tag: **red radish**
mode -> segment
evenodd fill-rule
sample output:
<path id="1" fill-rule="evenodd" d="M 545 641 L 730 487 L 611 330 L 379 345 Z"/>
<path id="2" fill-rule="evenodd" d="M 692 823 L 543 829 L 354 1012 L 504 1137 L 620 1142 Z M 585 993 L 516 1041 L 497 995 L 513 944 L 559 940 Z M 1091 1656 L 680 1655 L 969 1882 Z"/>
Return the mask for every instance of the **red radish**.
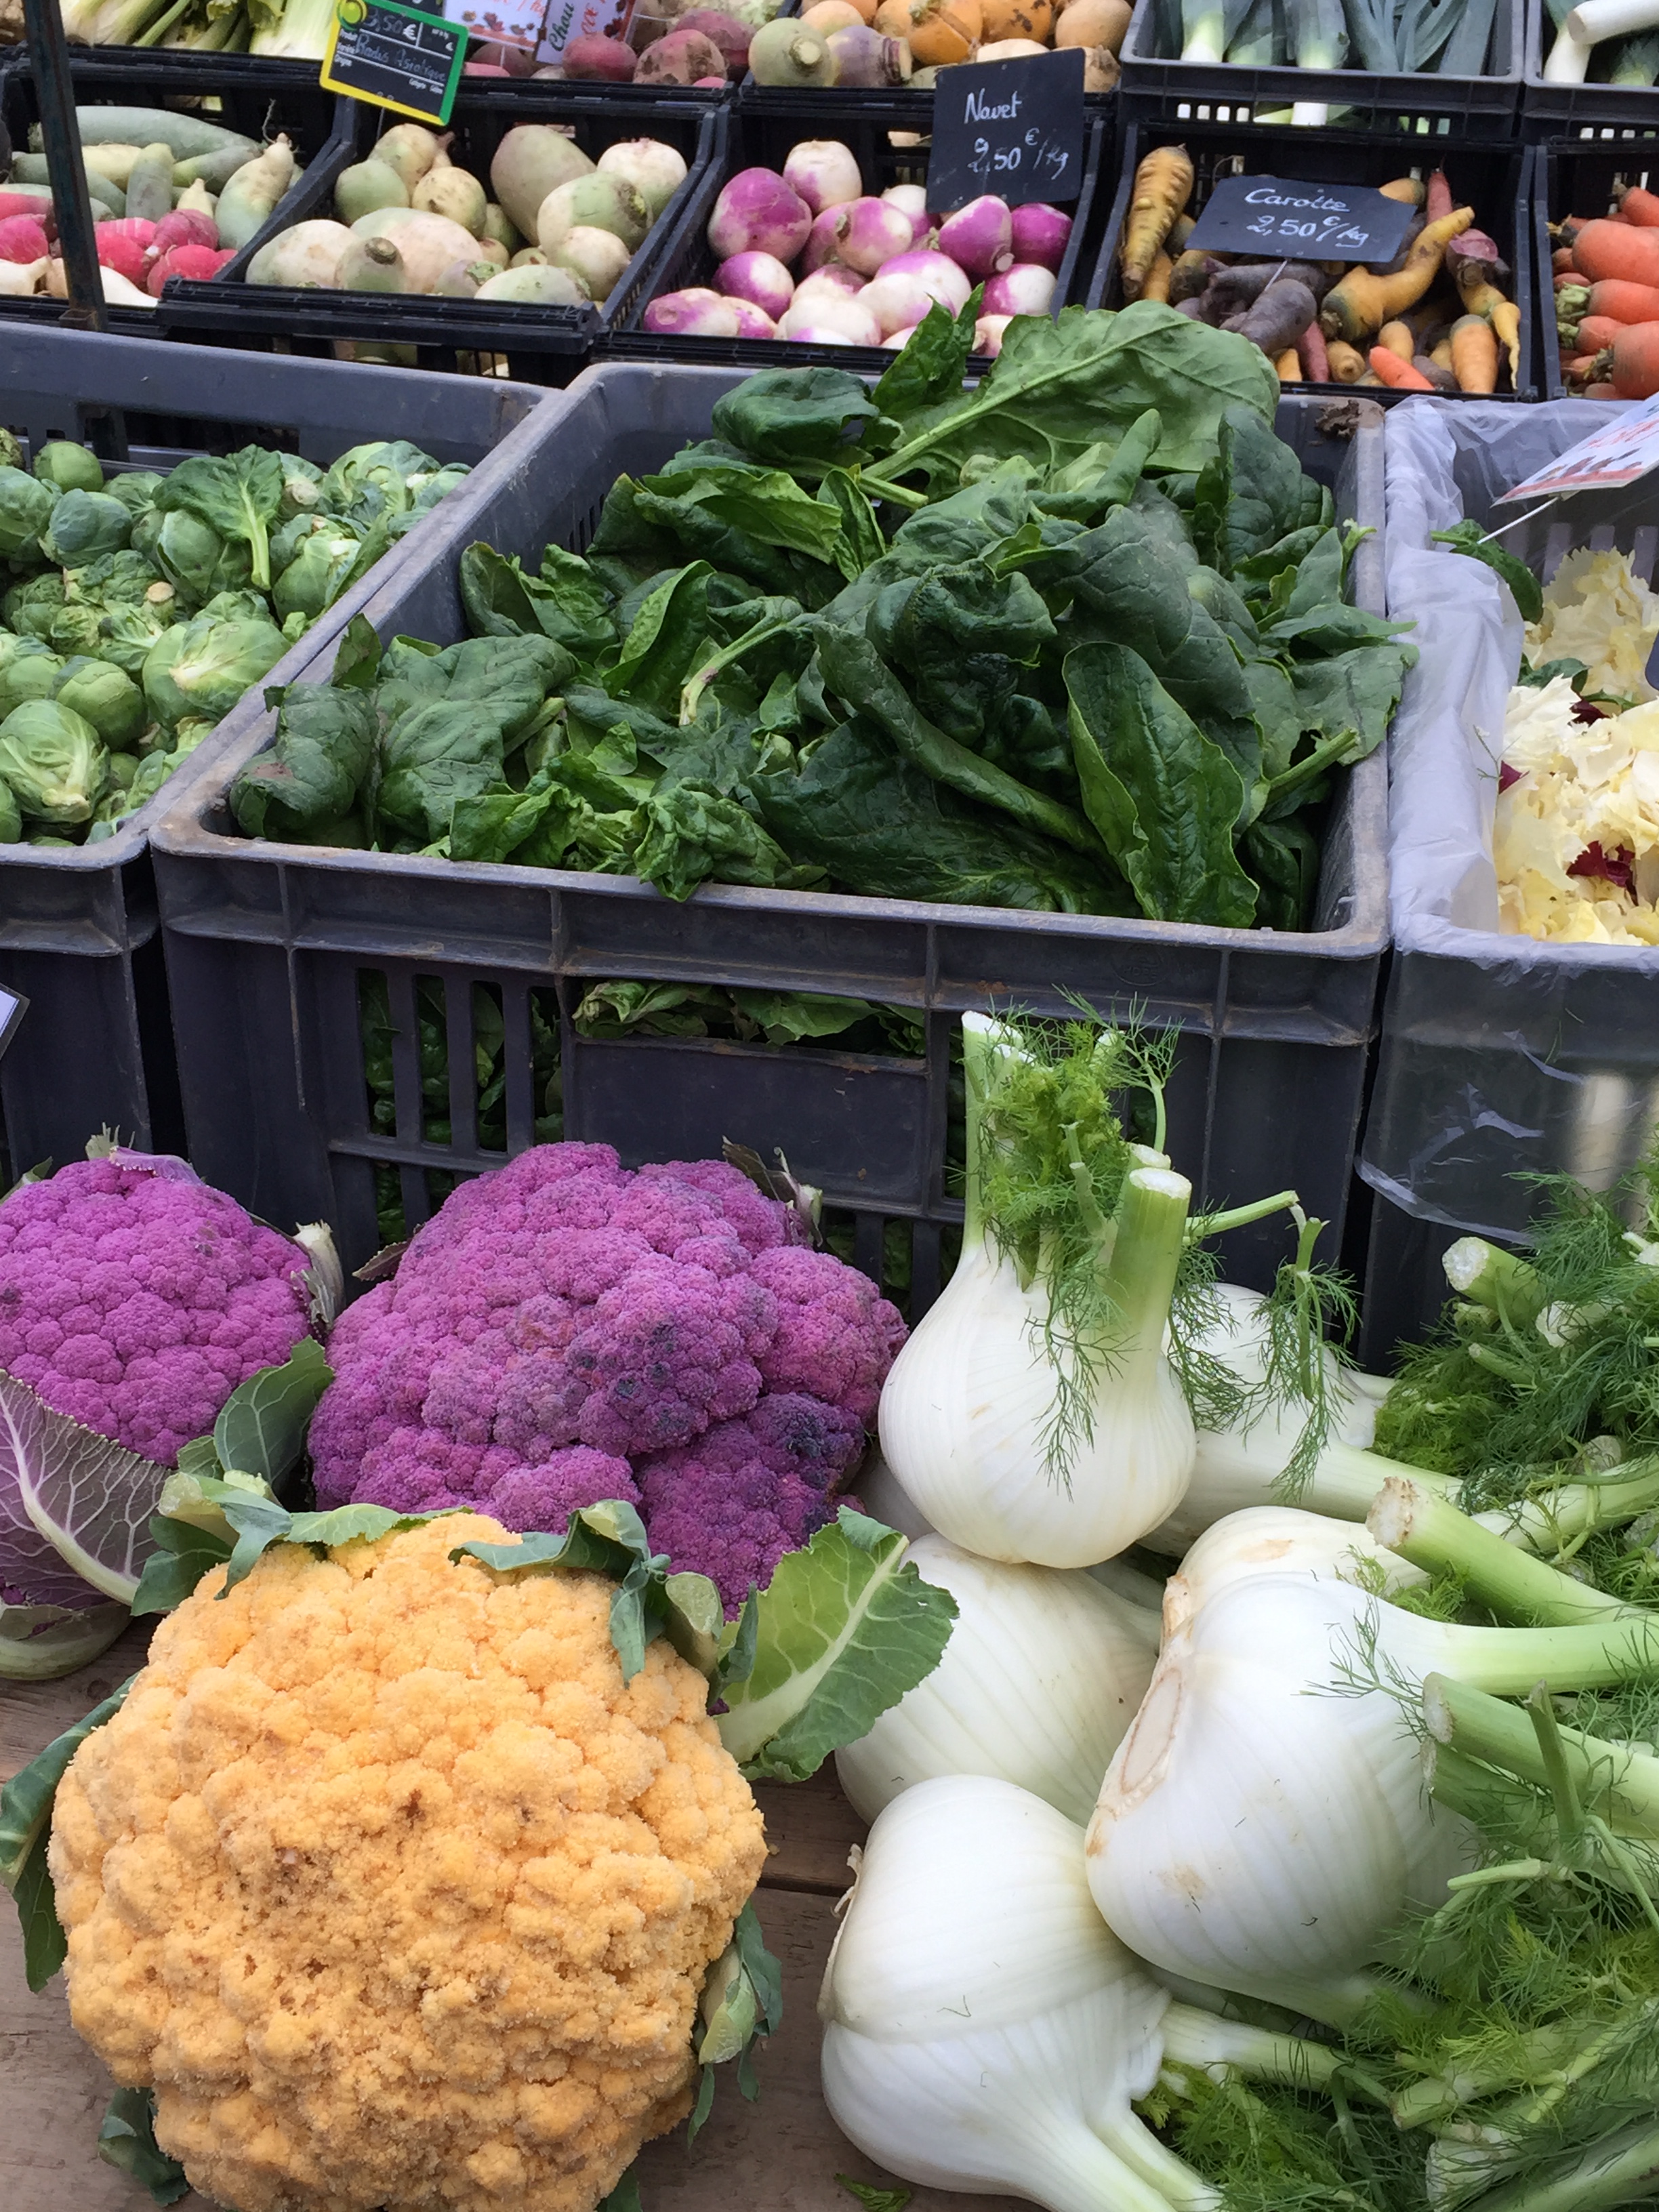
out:
<path id="1" fill-rule="evenodd" d="M 693 88 L 723 88 L 726 80 L 720 76 L 710 76 L 696 78 L 693 82 Z"/>
<path id="2" fill-rule="evenodd" d="M 150 247 L 159 256 L 175 246 L 196 245 L 212 250 L 219 248 L 218 228 L 211 217 L 199 210 L 179 208 L 163 217 L 155 224 Z"/>
<path id="3" fill-rule="evenodd" d="M 623 40 L 599 35 L 586 35 L 571 41 L 563 51 L 562 64 L 567 78 L 574 81 L 621 83 L 632 82 L 637 64 L 637 55 Z"/>
<path id="4" fill-rule="evenodd" d="M 505 78 L 512 73 L 501 65 L 471 62 L 467 62 L 463 64 L 463 74 L 469 76 L 480 76 L 491 78 Z"/>
<path id="5" fill-rule="evenodd" d="M 105 238 L 102 234 L 103 226 L 99 226 L 96 244 L 97 256 L 100 265 L 115 270 L 134 284 L 142 288 L 145 285 L 150 258 L 147 250 L 132 240 L 118 237 Z"/>
<path id="6" fill-rule="evenodd" d="M 231 249 L 212 249 L 196 244 L 186 244 L 174 246 L 155 260 L 146 281 L 146 288 L 153 296 L 159 297 L 168 276 L 200 281 L 211 280 L 234 256 Z"/>
<path id="7" fill-rule="evenodd" d="M 106 235 L 131 240 L 147 250 L 155 244 L 157 224 L 147 219 L 137 217 L 121 217 L 97 222 L 94 228 L 100 240 Z"/>
<path id="8" fill-rule="evenodd" d="M 51 203 L 46 198 L 21 192 L 9 192 L 0 190 L 0 221 L 20 216 L 27 216 L 45 224 L 48 218 Z"/>
<path id="9" fill-rule="evenodd" d="M 1012 210 L 1012 248 L 1017 263 L 1039 264 L 1057 272 L 1069 240 L 1073 219 L 1061 210 L 1045 204 L 1029 204 Z"/>
<path id="10" fill-rule="evenodd" d="M 537 65 L 533 49 L 498 43 L 485 43 L 474 49 L 477 64 L 500 69 L 511 76 L 530 76 L 535 73 Z"/>
<path id="11" fill-rule="evenodd" d="M 26 264 L 47 257 L 48 246 L 45 228 L 37 217 L 30 216 L 13 216 L 0 221 L 0 259 Z"/>

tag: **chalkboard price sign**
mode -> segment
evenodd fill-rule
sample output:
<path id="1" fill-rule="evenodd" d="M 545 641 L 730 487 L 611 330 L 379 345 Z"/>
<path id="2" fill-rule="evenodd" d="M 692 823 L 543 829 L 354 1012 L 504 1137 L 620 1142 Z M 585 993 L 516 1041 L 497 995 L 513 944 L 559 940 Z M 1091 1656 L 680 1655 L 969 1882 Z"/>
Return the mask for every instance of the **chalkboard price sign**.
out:
<path id="1" fill-rule="evenodd" d="M 320 82 L 326 88 L 434 124 L 446 124 L 453 109 L 469 38 L 466 27 L 397 3 L 397 0 L 339 0 L 320 74 Z"/>
<path id="2" fill-rule="evenodd" d="M 994 64 L 957 65 L 942 70 L 937 80 L 927 189 L 928 210 L 945 214 L 985 194 L 995 195 L 1012 206 L 1041 202 L 1064 204 L 1079 198 L 1083 181 L 1085 56 L 1080 48 Z"/>
<path id="3" fill-rule="evenodd" d="M 1368 187 L 1329 185 L 1264 176 L 1232 176 L 1218 181 L 1187 242 L 1190 248 L 1321 261 L 1382 262 L 1392 259 L 1402 245 L 1415 212 L 1412 206 Z"/>

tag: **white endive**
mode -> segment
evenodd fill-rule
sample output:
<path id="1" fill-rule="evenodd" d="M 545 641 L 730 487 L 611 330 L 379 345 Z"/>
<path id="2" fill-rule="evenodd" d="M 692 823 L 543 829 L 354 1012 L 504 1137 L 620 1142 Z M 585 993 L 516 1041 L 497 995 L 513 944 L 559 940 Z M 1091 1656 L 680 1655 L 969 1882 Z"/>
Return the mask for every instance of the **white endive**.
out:
<path id="1" fill-rule="evenodd" d="M 1079 1572 L 987 1561 L 933 1534 L 914 1543 L 907 1556 L 924 1581 L 951 1592 L 958 1610 L 942 1660 L 929 1675 L 880 1717 L 867 1735 L 836 1753 L 841 1785 L 860 1816 L 869 1821 L 904 1790 L 933 1778 L 953 1774 L 996 1777 L 1032 1792 L 1079 1824 L 1090 1818 L 1109 1759 L 1137 1711 L 1152 1671 L 1158 1643 L 1158 1617 Z"/>
<path id="2" fill-rule="evenodd" d="M 920 2185 L 984 2194 L 1007 2190 L 1059 2212 L 1158 2212 L 1216 2205 L 1217 2195 L 1158 2142 L 1130 2110 L 1158 2078 L 1168 1995 L 1105 1927 L 1089 1899 L 1080 1828 L 1039 1799 L 994 1778 L 959 1776 L 926 1781 L 896 1798 L 875 1821 L 821 1991 L 823 2091 L 834 2121 L 857 2147 L 889 2170 Z"/>
<path id="3" fill-rule="evenodd" d="M 1558 1688 L 1613 1684 L 1654 1664 L 1656 1642 L 1647 1617 L 1613 1613 L 1571 1627 L 1486 1628 L 1447 1624 L 1407 1613 L 1321 1567 L 1241 1573 L 1226 1522 L 1206 1536 L 1195 1590 L 1178 1574 L 1166 1588 L 1164 1646 L 1144 1703 L 1109 1769 L 1089 1832 L 1089 1881 L 1099 1909 L 1121 1939 L 1156 1966 L 1191 1980 L 1243 1992 L 1340 2025 L 1352 2016 L 1370 1988 L 1364 1974 L 1412 1905 L 1443 1902 L 1444 1882 L 1463 1860 L 1468 1831 L 1426 1797 L 1414 1733 L 1400 1702 L 1434 1672 L 1499 1695 L 1522 1695 L 1541 1677 Z M 1435 1565 L 1459 1565 L 1459 1530 L 1476 1578 L 1490 1570 L 1480 1545 L 1527 1575 L 1526 1603 L 1554 1572 L 1438 1504 L 1432 1540 Z M 1430 1538 L 1406 1527 L 1396 1542 L 1422 1553 Z M 1564 1616 L 1583 1591 L 1562 1576 Z M 1310 1533 L 1310 1549 L 1329 1557 L 1329 1538 Z"/>
<path id="4" fill-rule="evenodd" d="M 1026 1255 L 986 1185 L 1014 1150 L 1030 1059 L 1001 1024 L 969 1014 L 962 1019 L 967 1103 L 966 1214 L 962 1255 L 949 1284 L 902 1350 L 882 1392 L 878 1427 L 884 1461 L 915 1506 L 945 1536 L 984 1558 L 1065 1568 L 1086 1567 L 1118 1554 L 1168 1517 L 1185 1490 L 1194 1452 L 1192 1416 L 1163 1349 L 1170 1304 L 1185 1244 L 1191 1186 L 1158 1155 L 1128 1147 L 1112 1132 L 1123 1169 L 1110 1214 L 1101 1212 L 1085 1160 L 1057 1156 L 1047 1167 L 1056 1206 L 1073 1205 L 1091 1251 L 1080 1264 L 1073 1252 L 1066 1278 L 1078 1310 L 1060 1310 L 1054 1230 L 1035 1231 Z"/>

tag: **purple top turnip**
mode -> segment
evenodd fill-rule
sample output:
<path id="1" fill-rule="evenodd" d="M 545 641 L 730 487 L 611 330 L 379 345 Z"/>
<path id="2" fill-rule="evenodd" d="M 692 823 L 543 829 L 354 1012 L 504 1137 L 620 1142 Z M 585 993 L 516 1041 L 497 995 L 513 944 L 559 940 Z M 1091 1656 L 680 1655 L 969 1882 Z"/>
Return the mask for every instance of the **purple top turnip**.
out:
<path id="1" fill-rule="evenodd" d="M 1005 202 L 994 196 L 981 197 L 947 217 L 939 228 L 938 250 L 951 258 L 972 280 L 985 281 L 1013 264 L 1012 213 Z"/>
<path id="2" fill-rule="evenodd" d="M 986 317 L 1047 314 L 1056 283 L 1053 271 L 1035 264 L 1018 264 L 991 279 L 985 288 L 981 311 Z"/>
<path id="3" fill-rule="evenodd" d="M 890 259 L 909 250 L 915 233 L 911 218 L 902 210 L 879 198 L 865 197 L 853 202 L 844 210 L 848 221 L 836 249 L 838 258 L 848 266 L 866 275 L 873 276 Z"/>
<path id="4" fill-rule="evenodd" d="M 738 303 L 708 288 L 692 288 L 659 295 L 647 305 L 642 319 L 644 330 L 654 333 L 699 337 L 734 337 L 738 335 Z"/>
<path id="5" fill-rule="evenodd" d="M 1069 240 L 1073 219 L 1062 211 L 1045 204 L 1030 204 L 1012 210 L 1012 243 L 1014 259 L 1020 264 L 1034 264 L 1057 272 Z"/>
<path id="6" fill-rule="evenodd" d="M 744 252 L 761 252 L 787 264 L 803 250 L 812 226 L 811 210 L 777 173 L 760 167 L 738 171 L 722 188 L 708 225 L 708 240 L 712 251 L 720 261 Z"/>
<path id="7" fill-rule="evenodd" d="M 744 252 L 733 256 L 723 263 L 715 273 L 714 286 L 720 293 L 753 304 L 774 322 L 786 312 L 793 296 L 795 286 L 787 267 L 773 255 L 759 252 Z"/>
<path id="8" fill-rule="evenodd" d="M 784 180 L 805 204 L 815 217 L 826 210 L 854 202 L 863 195 L 863 184 L 858 164 L 850 149 L 839 141 L 803 141 L 791 149 L 781 170 Z"/>

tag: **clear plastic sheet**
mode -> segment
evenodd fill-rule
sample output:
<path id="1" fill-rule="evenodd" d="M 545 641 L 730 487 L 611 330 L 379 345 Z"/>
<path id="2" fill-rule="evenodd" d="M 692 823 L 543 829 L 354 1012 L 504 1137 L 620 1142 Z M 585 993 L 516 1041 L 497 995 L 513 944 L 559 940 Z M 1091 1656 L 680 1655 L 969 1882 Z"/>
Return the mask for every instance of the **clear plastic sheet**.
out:
<path id="1" fill-rule="evenodd" d="M 1554 945 L 1498 932 L 1490 839 L 1505 698 L 1519 665 L 1522 624 L 1508 591 L 1482 563 L 1429 544 L 1430 533 L 1468 517 L 1504 530 L 1504 542 L 1547 579 L 1569 547 L 1618 544 L 1648 576 L 1659 538 L 1659 477 L 1610 493 L 1576 494 L 1543 508 L 1495 508 L 1496 497 L 1607 421 L 1605 404 L 1567 400 L 1529 408 L 1411 399 L 1388 412 L 1386 578 L 1390 613 L 1413 620 L 1421 655 L 1406 685 L 1390 746 L 1391 965 L 1374 1092 L 1358 1164 L 1362 1177 L 1388 1200 L 1415 1218 L 1513 1238 L 1523 1231 L 1536 1204 L 1525 1176 L 1565 1171 L 1603 1188 L 1634 1164 L 1659 1116 L 1659 949 Z"/>

